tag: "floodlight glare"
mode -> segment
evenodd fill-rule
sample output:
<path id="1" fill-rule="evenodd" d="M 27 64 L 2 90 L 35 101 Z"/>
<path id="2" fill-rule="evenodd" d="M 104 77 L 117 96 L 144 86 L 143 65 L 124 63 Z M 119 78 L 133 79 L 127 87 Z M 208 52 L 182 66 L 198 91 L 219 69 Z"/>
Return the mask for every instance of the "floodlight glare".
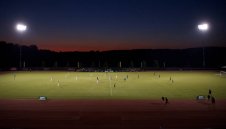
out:
<path id="1" fill-rule="evenodd" d="M 209 29 L 209 25 L 206 23 L 202 23 L 204 24 L 199 24 L 198 27 L 199 30 L 202 31 L 207 31 Z"/>
<path id="2" fill-rule="evenodd" d="M 26 25 L 22 24 L 17 24 L 16 27 L 17 31 L 22 32 L 26 31 L 27 27 Z"/>

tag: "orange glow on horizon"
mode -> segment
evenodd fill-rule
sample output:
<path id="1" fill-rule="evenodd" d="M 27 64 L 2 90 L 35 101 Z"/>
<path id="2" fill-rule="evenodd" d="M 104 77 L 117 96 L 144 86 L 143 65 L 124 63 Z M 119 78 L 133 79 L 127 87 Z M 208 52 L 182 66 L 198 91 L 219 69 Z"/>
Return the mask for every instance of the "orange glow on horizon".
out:
<path id="1" fill-rule="evenodd" d="M 166 42 L 162 41 L 163 42 L 158 41 L 154 42 L 155 41 L 118 41 L 99 41 L 95 40 L 91 41 L 87 40 L 86 41 L 82 40 L 80 41 L 52 41 L 47 42 L 39 41 L 43 44 L 38 45 L 38 48 L 41 49 L 45 49 L 54 51 L 58 52 L 75 51 L 99 51 L 118 50 L 122 50 L 141 49 L 170 49 L 174 48 L 174 49 L 187 47 L 185 46 L 180 46 L 180 44 L 179 43 L 175 45 L 172 46 L 172 43 L 165 41 Z"/>

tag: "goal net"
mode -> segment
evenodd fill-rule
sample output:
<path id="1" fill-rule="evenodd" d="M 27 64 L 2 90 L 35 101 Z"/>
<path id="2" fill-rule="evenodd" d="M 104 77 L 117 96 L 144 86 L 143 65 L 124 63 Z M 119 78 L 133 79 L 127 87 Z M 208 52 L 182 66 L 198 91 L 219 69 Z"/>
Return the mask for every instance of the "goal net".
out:
<path id="1" fill-rule="evenodd" d="M 226 77 L 226 71 L 220 71 L 219 76 L 222 77 Z"/>

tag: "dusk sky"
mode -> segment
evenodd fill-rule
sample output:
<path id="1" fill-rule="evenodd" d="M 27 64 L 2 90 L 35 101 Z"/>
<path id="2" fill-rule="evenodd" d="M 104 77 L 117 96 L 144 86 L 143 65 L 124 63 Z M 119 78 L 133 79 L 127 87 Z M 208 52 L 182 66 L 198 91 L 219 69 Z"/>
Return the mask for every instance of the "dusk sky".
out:
<path id="1" fill-rule="evenodd" d="M 19 43 L 25 45 L 35 44 L 41 49 L 47 49 L 57 51 L 84 51 L 97 50 L 101 51 L 108 50 L 136 49 L 181 48 L 186 48 L 208 46 L 222 46 L 226 47 L 226 0 L 13 0 L 0 0 L 0 41 Z M 24 33 L 18 33 L 15 29 L 16 23 L 22 23 L 27 24 L 28 30 Z M 206 32 L 198 32 L 197 25 L 203 22 L 207 22 L 211 28 Z"/>

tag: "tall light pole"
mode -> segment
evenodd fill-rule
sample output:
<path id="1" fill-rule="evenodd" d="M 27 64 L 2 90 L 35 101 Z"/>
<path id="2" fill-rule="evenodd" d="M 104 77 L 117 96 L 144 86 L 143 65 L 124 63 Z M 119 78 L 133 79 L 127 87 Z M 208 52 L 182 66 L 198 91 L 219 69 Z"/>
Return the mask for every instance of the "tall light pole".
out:
<path id="1" fill-rule="evenodd" d="M 199 31 L 203 32 L 203 33 L 208 31 L 209 30 L 209 26 L 208 23 L 204 23 L 200 24 L 197 26 Z M 206 64 L 205 61 L 205 49 L 203 46 L 203 66 L 204 68 Z"/>
<path id="2" fill-rule="evenodd" d="M 22 33 L 24 33 L 27 29 L 27 25 L 21 23 L 17 23 L 19 24 L 16 24 L 16 28 L 17 32 Z M 20 46 L 20 54 L 19 52 L 20 58 L 19 64 L 20 70 L 22 68 L 22 64 L 21 59 L 22 59 L 22 55 L 21 44 Z"/>

